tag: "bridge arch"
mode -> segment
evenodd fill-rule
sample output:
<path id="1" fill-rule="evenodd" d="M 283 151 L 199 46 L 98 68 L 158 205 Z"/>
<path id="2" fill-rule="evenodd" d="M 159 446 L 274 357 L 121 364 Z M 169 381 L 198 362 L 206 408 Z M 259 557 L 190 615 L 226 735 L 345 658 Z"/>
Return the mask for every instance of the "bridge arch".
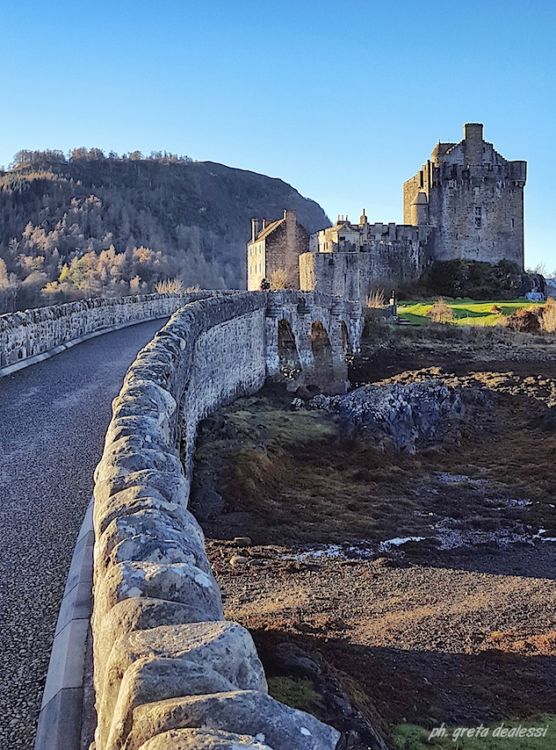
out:
<path id="1" fill-rule="evenodd" d="M 287 380 L 293 380 L 297 378 L 301 372 L 302 368 L 295 336 L 291 323 L 286 318 L 282 318 L 278 321 L 277 334 L 278 353 L 279 363 L 279 369 L 281 376 Z"/>

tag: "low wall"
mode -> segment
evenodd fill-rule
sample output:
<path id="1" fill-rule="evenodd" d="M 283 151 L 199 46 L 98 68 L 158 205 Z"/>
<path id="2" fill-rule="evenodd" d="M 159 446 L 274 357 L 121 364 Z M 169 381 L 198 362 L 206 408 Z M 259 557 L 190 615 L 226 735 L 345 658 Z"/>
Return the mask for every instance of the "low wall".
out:
<path id="1" fill-rule="evenodd" d="M 267 330 L 268 294 L 240 293 L 193 302 L 180 309 L 136 358 L 113 405 L 113 417 L 106 436 L 104 453 L 95 473 L 94 612 L 92 622 L 94 642 L 94 674 L 98 720 L 95 750 L 183 750 L 190 748 L 273 750 L 335 750 L 340 734 L 308 714 L 287 707 L 268 696 L 265 676 L 250 635 L 242 626 L 225 620 L 220 593 L 206 557 L 203 532 L 187 508 L 197 423 L 211 411 L 241 395 L 253 394 L 263 385 L 267 371 Z M 300 311 L 305 311 L 313 296 L 298 293 Z"/>
<path id="2" fill-rule="evenodd" d="M 0 315 L 0 368 L 19 363 L 31 357 L 44 353 L 89 334 L 119 326 L 169 316 L 177 309 L 191 300 L 203 298 L 216 294 L 216 292 L 199 291 L 176 294 L 155 294 L 130 296 L 119 298 L 96 298 Z"/>

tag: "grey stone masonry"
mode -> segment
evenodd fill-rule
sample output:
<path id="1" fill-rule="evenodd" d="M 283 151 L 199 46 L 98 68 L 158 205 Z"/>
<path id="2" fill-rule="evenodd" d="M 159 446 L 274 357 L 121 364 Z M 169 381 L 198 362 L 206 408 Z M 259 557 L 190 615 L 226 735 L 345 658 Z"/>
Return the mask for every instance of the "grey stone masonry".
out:
<path id="1" fill-rule="evenodd" d="M 403 190 L 404 220 L 407 224 L 430 228 L 432 239 L 431 255 L 434 260 L 445 261 L 461 259 L 495 263 L 505 260 L 513 262 L 524 269 L 524 189 L 527 173 L 527 164 L 524 160 L 510 161 L 497 152 L 493 145 L 483 139 L 483 124 L 470 122 L 464 126 L 464 138 L 458 143 L 438 143 L 427 161 L 415 176 L 405 182 Z"/>
<path id="2" fill-rule="evenodd" d="M 170 315 L 189 301 L 217 294 L 216 292 L 199 291 L 176 294 L 158 294 L 140 295 L 117 298 L 95 298 L 0 315 L 0 369 L 16 364 L 38 355 L 44 354 L 85 336 L 106 330 L 152 319 L 162 318 Z"/>
<path id="3" fill-rule="evenodd" d="M 187 508 L 198 422 L 222 405 L 259 390 L 267 377 L 281 378 L 285 349 L 297 348 L 300 370 L 311 383 L 322 369 L 335 384 L 344 379 L 346 346 L 357 349 L 361 330 L 361 305 L 316 294 L 286 291 L 273 293 L 237 293 L 198 300 L 184 305 L 141 351 L 127 373 L 120 395 L 113 402 L 113 417 L 106 436 L 104 452 L 95 473 L 94 508 L 94 609 L 92 618 L 95 690 L 97 711 L 96 750 L 155 748 L 224 748 L 247 747 L 264 750 L 335 750 L 340 734 L 308 714 L 285 707 L 268 696 L 265 676 L 250 635 L 241 625 L 225 621 L 220 594 L 206 556 L 202 530 Z"/>

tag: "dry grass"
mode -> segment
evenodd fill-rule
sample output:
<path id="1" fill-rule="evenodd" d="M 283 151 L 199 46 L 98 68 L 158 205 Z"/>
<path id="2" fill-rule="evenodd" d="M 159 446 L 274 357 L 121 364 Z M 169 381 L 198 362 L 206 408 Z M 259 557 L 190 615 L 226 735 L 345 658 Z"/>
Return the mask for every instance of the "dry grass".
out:
<path id="1" fill-rule="evenodd" d="M 185 288 L 182 280 L 177 278 L 167 279 L 156 283 L 155 288 L 156 293 L 160 294 L 175 293 L 179 294 L 184 292 Z"/>
<path id="2" fill-rule="evenodd" d="M 541 329 L 547 333 L 556 333 L 556 300 L 552 298 L 549 298 L 546 303 L 542 311 Z"/>
<path id="3" fill-rule="evenodd" d="M 375 290 L 371 290 L 367 298 L 367 308 L 383 308 L 386 303 L 386 299 L 384 289 L 377 289 Z"/>
<path id="4" fill-rule="evenodd" d="M 278 268 L 271 272 L 269 279 L 270 286 L 271 290 L 280 290 L 288 288 L 288 272 L 286 268 Z"/>

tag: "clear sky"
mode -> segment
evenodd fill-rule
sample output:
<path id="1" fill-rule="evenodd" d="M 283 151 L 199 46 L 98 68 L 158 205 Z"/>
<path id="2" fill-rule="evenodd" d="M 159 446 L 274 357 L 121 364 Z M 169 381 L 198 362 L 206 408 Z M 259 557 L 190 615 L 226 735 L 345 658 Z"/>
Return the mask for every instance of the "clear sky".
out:
<path id="1" fill-rule="evenodd" d="M 401 184 L 421 166 L 438 140 L 458 141 L 464 121 L 485 122 L 485 135 L 506 158 L 529 160 L 526 194 L 526 265 L 545 263 L 548 271 L 556 270 L 555 214 L 556 4 L 550 0 L 471 0 L 455 3 L 433 0 L 377 2 L 361 0 L 157 0 L 98 0 L 92 3 L 0 0 L 0 164 L 8 165 L 19 148 L 67 148 L 83 145 L 121 152 L 166 150 L 279 176 L 322 205 L 332 219 L 340 212 L 356 219 L 364 206 L 371 221 L 402 221 Z"/>

